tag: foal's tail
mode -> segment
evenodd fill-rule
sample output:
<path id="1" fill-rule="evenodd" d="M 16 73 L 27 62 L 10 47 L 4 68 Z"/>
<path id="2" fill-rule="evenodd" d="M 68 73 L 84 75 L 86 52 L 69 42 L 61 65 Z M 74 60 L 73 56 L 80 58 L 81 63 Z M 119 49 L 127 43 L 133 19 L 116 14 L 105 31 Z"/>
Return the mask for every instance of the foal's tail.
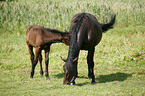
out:
<path id="1" fill-rule="evenodd" d="M 112 28 L 113 28 L 113 26 L 115 22 L 116 15 L 114 15 L 114 18 L 112 15 L 110 22 L 106 24 L 101 24 L 102 31 L 104 34 L 106 30 L 107 31 Z"/>

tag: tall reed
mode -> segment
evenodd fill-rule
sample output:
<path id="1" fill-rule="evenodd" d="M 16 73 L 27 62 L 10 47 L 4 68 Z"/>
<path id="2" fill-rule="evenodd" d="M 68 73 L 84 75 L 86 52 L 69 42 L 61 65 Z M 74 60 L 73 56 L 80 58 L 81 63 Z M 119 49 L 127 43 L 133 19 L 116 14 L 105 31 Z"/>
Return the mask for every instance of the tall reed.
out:
<path id="1" fill-rule="evenodd" d="M 83 0 L 76 1 L 78 0 L 73 1 L 65 0 L 48 0 L 50 1 L 45 0 L 43 3 L 43 0 L 32 1 L 28 1 L 26 2 L 22 1 L 22 2 L 18 0 L 16 3 L 16 1 L 8 2 L 0 2 L 0 33 L 4 32 L 21 34 L 25 33 L 27 26 L 32 25 L 38 25 L 47 27 L 54 28 L 62 30 L 69 29 L 70 21 L 72 17 L 76 14 L 80 12 L 88 12 L 94 14 L 102 24 L 109 21 L 112 13 L 117 15 L 116 22 L 116 27 L 125 27 L 132 26 L 145 25 L 145 2 L 142 0 L 131 0 L 127 1 L 123 0 L 96 0 Z"/>

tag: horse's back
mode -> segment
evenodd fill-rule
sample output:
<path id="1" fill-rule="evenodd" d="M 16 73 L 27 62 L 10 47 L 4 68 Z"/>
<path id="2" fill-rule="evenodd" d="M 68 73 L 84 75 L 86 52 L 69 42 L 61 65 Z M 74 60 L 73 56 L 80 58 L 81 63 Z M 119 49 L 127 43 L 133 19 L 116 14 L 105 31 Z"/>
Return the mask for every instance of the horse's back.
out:
<path id="1" fill-rule="evenodd" d="M 102 37 L 102 32 L 101 27 L 97 19 L 94 15 L 87 13 L 80 13 L 76 14 L 72 19 L 71 22 L 71 26 L 70 30 L 75 26 L 75 22 L 79 17 L 80 19 L 81 15 L 84 15 L 82 24 L 78 33 L 78 39 L 77 41 L 79 45 L 80 45 L 82 50 L 87 50 L 91 47 L 93 47 L 97 45 L 100 41 Z"/>

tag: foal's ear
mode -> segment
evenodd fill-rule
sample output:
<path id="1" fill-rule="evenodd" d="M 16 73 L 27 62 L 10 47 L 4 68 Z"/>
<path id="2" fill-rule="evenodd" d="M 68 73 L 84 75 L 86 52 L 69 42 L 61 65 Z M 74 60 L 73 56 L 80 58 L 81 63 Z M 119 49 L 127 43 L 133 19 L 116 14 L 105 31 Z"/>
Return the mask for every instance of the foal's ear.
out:
<path id="1" fill-rule="evenodd" d="M 61 59 L 65 62 L 66 62 L 66 58 L 65 60 L 64 58 L 60 56 Z"/>
<path id="2" fill-rule="evenodd" d="M 72 61 L 74 62 L 78 60 L 78 57 L 77 57 Z"/>

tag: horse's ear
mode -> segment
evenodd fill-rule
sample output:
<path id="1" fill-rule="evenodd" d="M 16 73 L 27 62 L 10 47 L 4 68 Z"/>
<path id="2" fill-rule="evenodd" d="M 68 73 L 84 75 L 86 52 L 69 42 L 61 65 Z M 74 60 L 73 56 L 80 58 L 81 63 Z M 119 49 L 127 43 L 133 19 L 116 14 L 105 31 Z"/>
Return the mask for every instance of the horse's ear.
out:
<path id="1" fill-rule="evenodd" d="M 66 58 L 65 60 L 64 58 L 60 56 L 61 59 L 65 62 L 66 62 Z"/>
<path id="2" fill-rule="evenodd" d="M 72 61 L 74 62 L 78 60 L 78 57 L 77 57 Z"/>

